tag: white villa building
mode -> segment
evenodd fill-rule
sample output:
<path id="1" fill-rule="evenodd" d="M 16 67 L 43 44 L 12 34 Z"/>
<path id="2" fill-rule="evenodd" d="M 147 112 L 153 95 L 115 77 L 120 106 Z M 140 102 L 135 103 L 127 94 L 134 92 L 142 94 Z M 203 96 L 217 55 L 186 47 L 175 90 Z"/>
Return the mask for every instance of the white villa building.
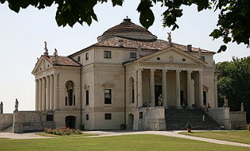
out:
<path id="1" fill-rule="evenodd" d="M 36 111 L 41 111 L 47 114 L 47 120 L 54 121 L 56 127 L 66 126 L 76 128 L 83 124 L 86 130 L 107 129 L 120 129 L 120 125 L 127 125 L 128 129 L 138 130 L 145 129 L 154 129 L 161 130 L 165 128 L 165 109 L 174 108 L 180 109 L 185 108 L 193 109 L 208 106 L 215 109 L 217 106 L 217 90 L 215 68 L 213 57 L 215 53 L 204 49 L 194 48 L 190 45 L 185 46 L 172 42 L 170 33 L 167 41 L 159 39 L 147 30 L 131 22 L 127 17 L 119 24 L 105 31 L 102 35 L 97 38 L 98 42 L 68 56 L 59 56 L 56 51 L 51 55 L 48 54 L 47 46 L 45 44 L 45 52 L 38 60 L 32 72 L 36 80 Z"/>

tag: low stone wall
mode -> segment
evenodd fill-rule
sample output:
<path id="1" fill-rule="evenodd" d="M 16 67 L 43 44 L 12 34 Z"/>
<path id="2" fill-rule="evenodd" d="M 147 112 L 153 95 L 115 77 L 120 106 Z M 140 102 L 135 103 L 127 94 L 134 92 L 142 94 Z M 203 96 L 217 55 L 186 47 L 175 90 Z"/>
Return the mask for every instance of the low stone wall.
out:
<path id="1" fill-rule="evenodd" d="M 4 130 L 12 126 L 13 122 L 13 114 L 0 114 L 0 131 Z"/>
<path id="2" fill-rule="evenodd" d="M 48 114 L 35 111 L 18 111 L 13 113 L 13 129 L 14 133 L 20 133 L 34 131 L 43 131 L 45 127 L 51 128 L 55 128 L 55 122 L 53 121 L 46 121 L 46 117 L 47 115 Z"/>
<path id="3" fill-rule="evenodd" d="M 246 120 L 246 112 L 238 111 L 234 112 L 236 111 L 231 111 L 230 113 L 230 117 L 231 121 L 232 129 L 240 129 L 244 128 L 242 129 L 246 128 L 247 123 Z"/>
<path id="4" fill-rule="evenodd" d="M 139 120 L 138 129 L 141 130 L 166 130 L 165 113 L 165 108 L 163 107 L 151 107 L 147 108 L 143 108 L 139 109 L 139 117 L 142 116 Z"/>
<path id="5" fill-rule="evenodd" d="M 229 129 L 230 131 L 231 127 L 230 112 L 229 110 L 231 109 L 228 107 L 222 107 L 220 108 L 209 108 L 208 112 L 206 113 L 222 126 L 224 126 L 225 129 Z"/>

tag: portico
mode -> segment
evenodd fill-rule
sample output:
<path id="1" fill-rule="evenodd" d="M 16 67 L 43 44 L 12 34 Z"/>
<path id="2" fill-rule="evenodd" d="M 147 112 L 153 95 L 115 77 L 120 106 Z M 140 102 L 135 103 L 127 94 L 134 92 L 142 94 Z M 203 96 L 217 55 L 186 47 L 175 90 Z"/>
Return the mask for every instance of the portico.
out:
<path id="1" fill-rule="evenodd" d="M 54 110 L 58 109 L 58 99 L 57 95 L 58 87 L 58 82 L 59 74 L 57 73 L 53 74 L 47 75 L 44 77 L 40 77 L 35 80 L 36 84 L 36 104 L 35 106 L 37 111 Z"/>

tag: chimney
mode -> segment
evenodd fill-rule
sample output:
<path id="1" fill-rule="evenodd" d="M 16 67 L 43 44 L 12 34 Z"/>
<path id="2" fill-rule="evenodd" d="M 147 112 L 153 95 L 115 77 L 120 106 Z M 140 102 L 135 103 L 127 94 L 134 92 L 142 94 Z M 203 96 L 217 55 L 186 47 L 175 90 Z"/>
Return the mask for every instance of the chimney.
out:
<path id="1" fill-rule="evenodd" d="M 190 44 L 188 45 L 187 46 L 187 51 L 191 52 L 192 50 L 192 45 Z"/>

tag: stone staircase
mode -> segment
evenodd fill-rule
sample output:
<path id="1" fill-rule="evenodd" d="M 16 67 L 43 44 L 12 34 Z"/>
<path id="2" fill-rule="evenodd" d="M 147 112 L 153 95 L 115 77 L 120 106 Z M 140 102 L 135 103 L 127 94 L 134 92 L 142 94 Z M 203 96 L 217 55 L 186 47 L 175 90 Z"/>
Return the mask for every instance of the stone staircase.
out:
<path id="1" fill-rule="evenodd" d="M 191 123 L 193 131 L 194 130 L 216 130 L 220 129 L 220 125 L 209 116 L 203 111 L 202 110 L 186 109 L 165 109 L 166 128 L 166 130 L 184 130 L 186 129 L 186 125 L 188 121 Z M 205 119 L 203 122 L 203 115 L 205 115 Z"/>

